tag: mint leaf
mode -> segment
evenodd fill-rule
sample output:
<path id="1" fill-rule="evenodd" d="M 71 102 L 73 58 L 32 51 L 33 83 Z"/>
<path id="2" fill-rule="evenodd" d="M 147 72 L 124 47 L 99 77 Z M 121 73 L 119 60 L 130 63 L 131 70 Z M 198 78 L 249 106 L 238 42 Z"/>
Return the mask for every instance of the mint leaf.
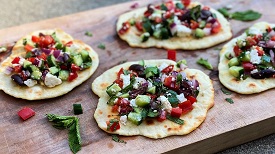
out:
<path id="1" fill-rule="evenodd" d="M 193 20 L 197 21 L 198 17 L 199 18 L 201 11 L 201 5 L 198 5 L 194 7 L 190 10 L 191 17 Z"/>
<path id="2" fill-rule="evenodd" d="M 248 10 L 246 11 L 240 12 L 236 12 L 232 13 L 231 18 L 236 20 L 247 21 L 251 21 L 259 19 L 261 16 L 262 15 L 258 12 L 252 10 Z"/>
<path id="3" fill-rule="evenodd" d="M 199 64 L 210 70 L 213 70 L 213 68 L 211 64 L 209 63 L 207 59 L 200 58 L 197 62 L 197 64 Z"/>
<path id="4" fill-rule="evenodd" d="M 120 139 L 117 135 L 113 134 L 112 136 L 112 140 L 119 143 L 125 143 L 126 145 L 127 142 L 123 140 Z"/>
<path id="5" fill-rule="evenodd" d="M 217 10 L 225 17 L 228 18 L 232 15 L 228 12 L 228 9 L 224 7 Z"/>
<path id="6" fill-rule="evenodd" d="M 97 47 L 104 50 L 106 49 L 105 44 L 101 43 L 97 46 Z"/>
<path id="7" fill-rule="evenodd" d="M 167 115 L 166 118 L 171 121 L 180 125 L 183 125 L 184 124 L 184 120 L 183 120 L 179 118 L 172 117 L 171 115 Z"/>

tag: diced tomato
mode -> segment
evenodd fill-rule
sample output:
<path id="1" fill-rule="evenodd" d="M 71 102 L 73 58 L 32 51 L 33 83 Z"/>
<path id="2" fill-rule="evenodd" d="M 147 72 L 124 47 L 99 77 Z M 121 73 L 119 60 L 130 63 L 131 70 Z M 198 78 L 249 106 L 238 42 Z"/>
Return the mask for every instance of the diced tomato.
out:
<path id="1" fill-rule="evenodd" d="M 118 84 L 121 89 L 123 86 L 123 81 L 120 79 L 116 79 L 114 82 Z"/>
<path id="2" fill-rule="evenodd" d="M 66 43 L 65 46 L 70 47 L 73 43 L 74 42 L 70 41 Z"/>
<path id="3" fill-rule="evenodd" d="M 142 32 L 143 30 L 142 22 L 140 21 L 136 21 L 135 24 L 136 28 L 140 31 Z"/>
<path id="4" fill-rule="evenodd" d="M 249 36 L 246 38 L 246 42 L 249 44 L 246 46 L 250 47 L 257 44 L 257 42 L 253 37 Z"/>
<path id="5" fill-rule="evenodd" d="M 235 55 L 238 56 L 239 56 L 242 51 L 239 47 L 238 45 L 235 45 L 233 50 L 234 50 Z"/>
<path id="6" fill-rule="evenodd" d="M 75 72 L 80 70 L 80 67 L 73 63 L 71 65 L 71 69 L 74 73 Z"/>
<path id="7" fill-rule="evenodd" d="M 26 73 L 27 72 L 23 70 L 20 72 L 20 76 L 23 80 L 24 81 L 28 79 L 29 77 L 30 76 Z"/>
<path id="8" fill-rule="evenodd" d="M 176 14 L 177 12 L 177 16 L 180 12 L 180 15 L 179 16 L 185 14 L 185 11 L 181 9 L 176 8 L 175 11 Z"/>
<path id="9" fill-rule="evenodd" d="M 176 61 L 176 50 L 167 50 L 167 59 L 168 59 Z"/>
<path id="10" fill-rule="evenodd" d="M 267 32 L 273 31 L 272 30 L 272 29 L 269 25 L 266 30 L 267 30 Z"/>
<path id="11" fill-rule="evenodd" d="M 160 17 L 156 17 L 154 21 L 156 22 L 154 23 L 158 23 L 157 24 L 162 22 L 162 18 Z"/>
<path id="12" fill-rule="evenodd" d="M 53 38 L 51 37 L 53 36 L 47 35 L 42 35 L 44 36 L 40 36 L 40 38 L 39 43 L 38 43 L 40 47 L 48 47 L 50 45 L 55 43 Z"/>
<path id="13" fill-rule="evenodd" d="M 24 49 L 28 52 L 33 51 L 31 50 L 35 47 L 33 47 L 28 44 L 27 43 L 24 47 Z"/>
<path id="14" fill-rule="evenodd" d="M 194 96 L 187 96 L 187 101 L 188 99 L 191 103 L 192 104 L 198 101 L 197 100 Z"/>
<path id="15" fill-rule="evenodd" d="M 150 100 L 157 98 L 157 95 L 147 93 L 146 95 L 150 97 L 152 99 Z"/>
<path id="16" fill-rule="evenodd" d="M 162 111 L 161 112 L 161 113 L 157 119 L 157 121 L 162 122 L 165 120 L 166 120 L 166 115 L 168 113 L 164 110 Z"/>
<path id="17" fill-rule="evenodd" d="M 209 10 L 211 9 L 207 6 L 205 6 L 201 9 L 204 10 Z"/>
<path id="18" fill-rule="evenodd" d="M 248 62 L 244 62 L 243 61 L 242 66 L 244 69 L 244 70 L 248 71 L 252 71 L 251 70 L 255 69 L 255 67 L 252 63 Z"/>
<path id="19" fill-rule="evenodd" d="M 166 11 L 168 12 L 165 12 L 163 16 L 165 16 L 163 17 L 167 19 L 171 18 L 172 14 L 170 11 Z"/>
<path id="20" fill-rule="evenodd" d="M 72 81 L 78 77 L 78 74 L 75 72 L 70 72 L 68 79 L 68 81 Z"/>
<path id="21" fill-rule="evenodd" d="M 181 0 L 181 1 L 184 5 L 186 8 L 191 2 L 191 0 Z"/>
<path id="22" fill-rule="evenodd" d="M 20 58 L 21 57 L 15 57 L 12 61 L 11 63 L 14 64 L 19 64 Z"/>
<path id="23" fill-rule="evenodd" d="M 171 113 L 172 118 L 173 117 L 180 118 L 180 117 L 182 114 L 182 109 L 177 107 L 178 108 L 172 108 Z"/>
<path id="24" fill-rule="evenodd" d="M 160 5 L 156 5 L 155 7 L 156 9 L 160 9 L 161 8 Z"/>
<path id="25" fill-rule="evenodd" d="M 168 66 L 161 71 L 162 73 L 166 73 L 167 74 L 173 71 L 174 65 L 170 65 Z"/>
<path id="26" fill-rule="evenodd" d="M 124 34 L 128 31 L 130 27 L 130 23 L 129 22 L 125 22 L 122 24 L 122 28 L 119 30 L 119 34 L 123 35 Z"/>
<path id="27" fill-rule="evenodd" d="M 149 17 L 153 12 L 148 10 L 144 12 L 144 16 L 147 17 Z"/>
<path id="28" fill-rule="evenodd" d="M 35 115 L 35 113 L 32 109 L 28 107 L 25 107 L 19 111 L 18 114 L 23 120 L 26 120 Z"/>
<path id="29" fill-rule="evenodd" d="M 114 105 L 113 107 L 112 105 L 112 112 L 114 113 L 118 112 L 119 105 L 118 107 L 118 105 Z"/>
<path id="30" fill-rule="evenodd" d="M 38 36 L 32 36 L 32 40 L 34 43 L 38 43 L 40 39 L 39 38 Z"/>
<path id="31" fill-rule="evenodd" d="M 173 78 L 174 77 L 170 76 L 164 79 L 164 84 L 163 82 L 164 86 L 170 87 L 170 86 L 172 82 Z"/>
<path id="32" fill-rule="evenodd" d="M 117 79 L 120 79 L 120 75 L 123 74 L 123 68 L 121 68 L 117 74 Z"/>
<path id="33" fill-rule="evenodd" d="M 219 21 L 216 21 L 212 26 L 211 33 L 214 34 L 218 33 L 221 29 L 221 25 Z"/>
<path id="34" fill-rule="evenodd" d="M 47 59 L 47 55 L 43 52 L 38 56 L 39 59 L 46 60 Z"/>
<path id="35" fill-rule="evenodd" d="M 272 36 L 271 39 L 273 41 L 275 41 L 275 36 Z"/>
<path id="36" fill-rule="evenodd" d="M 212 24 L 210 23 L 206 23 L 205 27 L 207 28 L 211 28 L 212 26 Z"/>
<path id="37" fill-rule="evenodd" d="M 193 29 L 195 29 L 199 27 L 199 23 L 193 20 L 191 20 L 190 28 Z"/>
<path id="38" fill-rule="evenodd" d="M 182 109 L 182 114 L 185 114 L 192 110 L 193 108 L 191 101 L 188 100 L 184 102 L 178 104 L 178 107 Z"/>
<path id="39" fill-rule="evenodd" d="M 107 130 L 109 131 L 113 131 L 112 132 L 116 130 L 120 129 L 120 125 L 118 120 L 112 121 L 111 120 L 106 122 L 107 126 Z"/>
<path id="40" fill-rule="evenodd" d="M 165 4 L 168 10 L 171 10 L 175 8 L 175 6 L 173 2 L 171 1 L 170 1 L 166 3 Z"/>
<path id="41" fill-rule="evenodd" d="M 22 71 L 22 66 L 20 65 L 12 67 L 14 68 L 14 72 L 19 73 Z"/>
<path id="42" fill-rule="evenodd" d="M 35 61 L 35 57 L 30 57 L 26 59 L 31 62 L 33 65 Z"/>
<path id="43" fill-rule="evenodd" d="M 263 56 L 264 52 L 258 45 L 256 48 L 256 49 L 258 52 L 258 56 Z"/>

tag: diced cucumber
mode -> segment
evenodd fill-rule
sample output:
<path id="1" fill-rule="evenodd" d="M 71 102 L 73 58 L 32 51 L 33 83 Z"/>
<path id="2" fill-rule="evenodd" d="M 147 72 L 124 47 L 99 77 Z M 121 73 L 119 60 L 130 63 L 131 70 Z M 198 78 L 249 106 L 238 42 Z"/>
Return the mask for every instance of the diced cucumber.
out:
<path id="1" fill-rule="evenodd" d="M 160 32 L 161 39 L 168 39 L 169 37 L 169 33 L 167 29 L 168 28 L 164 28 L 164 27 L 160 29 L 161 33 Z"/>
<path id="2" fill-rule="evenodd" d="M 109 105 L 113 106 L 115 103 L 118 97 L 117 96 L 114 96 L 110 97 L 110 98 L 107 103 Z"/>
<path id="3" fill-rule="evenodd" d="M 161 39 L 161 31 L 160 30 L 156 30 L 155 32 L 154 30 L 153 36 L 158 39 Z"/>
<path id="4" fill-rule="evenodd" d="M 89 52 L 85 50 L 82 50 L 80 53 L 81 56 L 83 60 L 83 62 L 86 62 L 90 59 Z"/>
<path id="5" fill-rule="evenodd" d="M 232 59 L 233 56 L 232 56 L 231 52 L 227 52 L 225 55 L 225 56 L 228 60 Z"/>
<path id="6" fill-rule="evenodd" d="M 229 67 L 234 66 L 236 66 L 240 64 L 238 58 L 237 57 L 233 57 L 235 58 L 230 59 L 228 63 L 228 65 Z"/>
<path id="7" fill-rule="evenodd" d="M 83 114 L 83 110 L 81 104 L 73 104 L 73 110 L 75 115 Z"/>
<path id="8" fill-rule="evenodd" d="M 69 77 L 69 71 L 65 70 L 60 70 L 59 73 L 58 79 L 59 78 L 64 81 L 67 81 Z"/>
<path id="9" fill-rule="evenodd" d="M 156 86 L 154 86 L 152 87 L 147 89 L 148 94 L 149 93 L 154 94 L 156 93 Z"/>
<path id="10" fill-rule="evenodd" d="M 242 52 L 239 57 L 240 60 L 244 62 L 249 62 L 250 60 L 250 54 L 245 53 L 247 52 Z"/>
<path id="11" fill-rule="evenodd" d="M 66 46 L 65 48 L 65 52 L 69 53 L 73 50 L 71 48 Z"/>
<path id="12" fill-rule="evenodd" d="M 42 73 L 39 71 L 35 71 L 31 73 L 31 78 L 36 80 L 40 80 L 41 79 Z"/>
<path id="13" fill-rule="evenodd" d="M 128 115 L 128 120 L 135 124 L 136 125 L 138 125 L 142 123 L 142 117 L 140 113 L 132 112 L 131 111 Z"/>
<path id="14" fill-rule="evenodd" d="M 236 42 L 240 49 L 241 48 L 243 47 L 246 46 L 246 42 L 242 40 L 237 40 L 237 42 Z"/>
<path id="15" fill-rule="evenodd" d="M 56 59 L 53 55 L 49 55 L 47 58 L 48 65 L 51 67 L 53 66 L 57 66 Z"/>
<path id="16" fill-rule="evenodd" d="M 206 23 L 207 22 L 203 20 L 199 22 L 199 28 L 203 29 L 205 27 Z"/>
<path id="17" fill-rule="evenodd" d="M 145 32 L 147 32 L 151 34 L 153 33 L 152 25 L 149 20 L 144 20 L 142 23 L 144 33 Z"/>
<path id="18" fill-rule="evenodd" d="M 142 111 L 142 108 L 140 107 L 133 107 L 134 111 L 134 112 L 139 113 L 143 112 Z"/>
<path id="19" fill-rule="evenodd" d="M 131 26 L 134 26 L 135 24 L 135 19 L 132 18 L 132 20 L 131 18 L 129 22 Z"/>
<path id="20" fill-rule="evenodd" d="M 233 66 L 229 68 L 229 73 L 233 76 L 237 78 L 238 78 L 242 75 L 240 74 L 243 74 L 244 70 L 243 67 L 237 66 Z"/>
<path id="21" fill-rule="evenodd" d="M 187 61 L 184 59 L 181 60 L 177 62 L 177 67 L 180 67 L 181 64 L 187 65 Z"/>
<path id="22" fill-rule="evenodd" d="M 197 38 L 203 38 L 205 35 L 203 30 L 199 28 L 198 27 L 195 31 L 194 37 L 195 36 Z"/>
<path id="23" fill-rule="evenodd" d="M 146 116 L 153 118 L 158 116 L 159 114 L 158 110 L 157 112 L 152 111 L 154 110 L 149 110 L 148 115 Z"/>
<path id="24" fill-rule="evenodd" d="M 150 104 L 150 97 L 146 95 L 138 95 L 135 99 L 136 106 L 137 105 L 141 107 L 143 107 L 149 104 Z"/>
<path id="25" fill-rule="evenodd" d="M 56 49 L 58 49 L 62 50 L 63 48 L 63 44 L 61 43 L 56 43 L 55 46 Z"/>
<path id="26" fill-rule="evenodd" d="M 107 90 L 106 91 L 109 96 L 113 96 L 116 95 L 120 90 L 121 92 L 121 89 L 118 84 L 114 83 L 108 87 L 107 86 Z"/>
<path id="27" fill-rule="evenodd" d="M 129 98 L 129 93 L 125 93 L 120 95 L 118 96 L 124 98 Z"/>
<path id="28" fill-rule="evenodd" d="M 33 64 L 29 61 L 27 60 L 26 60 L 23 62 L 23 67 L 26 68 L 31 67 L 29 66 Z"/>
<path id="29" fill-rule="evenodd" d="M 34 65 L 30 64 L 32 65 L 29 65 L 29 69 L 30 68 L 32 72 L 37 71 L 39 71 L 39 68 Z"/>
<path id="30" fill-rule="evenodd" d="M 79 54 L 74 56 L 73 57 L 73 63 L 77 65 L 77 66 L 81 66 L 81 65 L 83 62 L 82 56 Z"/>
<path id="31" fill-rule="evenodd" d="M 49 70 L 51 74 L 55 75 L 59 72 L 59 68 L 58 68 L 55 66 L 51 67 L 50 66 Z"/>
<path id="32" fill-rule="evenodd" d="M 148 32 L 143 33 L 140 37 L 141 37 L 141 42 L 145 42 L 149 39 L 150 35 Z"/>
<path id="33" fill-rule="evenodd" d="M 154 76 L 153 72 L 149 72 L 147 73 L 146 74 L 146 78 L 148 78 L 152 76 Z"/>

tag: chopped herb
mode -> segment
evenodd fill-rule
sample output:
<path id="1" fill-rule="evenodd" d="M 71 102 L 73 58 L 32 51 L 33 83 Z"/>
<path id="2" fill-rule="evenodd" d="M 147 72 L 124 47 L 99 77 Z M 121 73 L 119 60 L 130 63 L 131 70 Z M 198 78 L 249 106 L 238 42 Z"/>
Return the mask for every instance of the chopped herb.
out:
<path id="1" fill-rule="evenodd" d="M 94 35 L 90 32 L 86 31 L 85 34 L 87 36 L 92 37 Z"/>
<path id="2" fill-rule="evenodd" d="M 223 8 L 218 9 L 218 10 L 224 17 L 229 18 L 231 16 L 229 12 L 228 13 L 228 8 L 223 7 Z"/>
<path id="3" fill-rule="evenodd" d="M 199 18 L 201 11 L 201 5 L 196 5 L 198 6 L 194 7 L 190 10 L 191 18 L 196 21 L 197 21 L 198 17 Z"/>
<path id="4" fill-rule="evenodd" d="M 69 144 L 71 150 L 74 154 L 81 150 L 81 140 L 79 128 L 79 120 L 77 117 L 71 116 L 62 116 L 51 114 L 46 114 L 48 120 L 54 123 L 53 126 L 54 127 L 58 129 L 67 129 L 69 130 L 68 134 Z"/>
<path id="5" fill-rule="evenodd" d="M 83 110 L 81 104 L 73 104 L 73 110 L 75 115 L 82 114 L 83 114 Z"/>
<path id="6" fill-rule="evenodd" d="M 211 64 L 209 63 L 207 59 L 200 58 L 197 62 L 199 64 L 205 67 L 210 70 L 213 70 L 213 68 Z"/>
<path id="7" fill-rule="evenodd" d="M 23 44 L 24 46 L 27 45 L 27 39 L 25 37 L 23 40 Z"/>
<path id="8" fill-rule="evenodd" d="M 227 95 L 231 95 L 233 93 L 229 91 L 224 88 L 221 88 L 221 90 L 223 93 Z"/>
<path id="9" fill-rule="evenodd" d="M 112 136 L 112 140 L 119 143 L 125 143 L 126 145 L 127 142 L 123 140 L 120 139 L 117 135 L 113 134 Z"/>
<path id="10" fill-rule="evenodd" d="M 104 50 L 106 49 L 105 44 L 101 43 L 97 46 L 97 47 Z"/>
<path id="11" fill-rule="evenodd" d="M 183 125 L 184 124 L 184 120 L 183 120 L 179 118 L 172 117 L 171 115 L 167 115 L 166 117 L 167 119 L 180 125 Z"/>
<path id="12" fill-rule="evenodd" d="M 225 100 L 231 104 L 235 103 L 234 102 L 231 98 L 226 98 Z"/>
<path id="13" fill-rule="evenodd" d="M 261 17 L 261 13 L 251 10 L 243 11 L 244 12 L 239 12 L 229 13 L 228 11 L 229 9 L 225 7 L 218 9 L 219 12 L 225 16 L 225 17 L 230 18 L 237 20 L 244 21 L 251 21 L 259 19 Z"/>

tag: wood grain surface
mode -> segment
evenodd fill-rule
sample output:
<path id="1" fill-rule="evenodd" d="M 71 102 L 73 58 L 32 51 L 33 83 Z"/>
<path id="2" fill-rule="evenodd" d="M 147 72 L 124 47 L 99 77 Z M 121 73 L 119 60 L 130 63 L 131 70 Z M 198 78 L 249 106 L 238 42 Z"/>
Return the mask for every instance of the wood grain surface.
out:
<path id="1" fill-rule="evenodd" d="M 50 113 L 62 115 L 73 115 L 72 108 L 72 104 L 77 103 L 81 103 L 84 109 L 84 114 L 78 116 L 80 119 L 80 130 L 83 142 L 82 149 L 79 153 L 161 153 L 165 152 L 186 153 L 210 153 L 219 151 L 275 132 L 275 99 L 273 96 L 274 90 L 269 90 L 260 94 L 246 95 L 242 95 L 234 93 L 229 96 L 222 93 L 220 89 L 222 87 L 218 79 L 216 70 L 211 72 L 196 64 L 196 61 L 201 57 L 207 58 L 217 71 L 219 50 L 215 49 L 222 46 L 222 44 L 204 50 L 190 51 L 184 51 L 178 50 L 177 55 L 177 60 L 183 59 L 187 59 L 190 68 L 194 68 L 199 69 L 210 75 L 213 80 L 215 92 L 215 105 L 209 112 L 205 121 L 200 127 L 188 135 L 182 136 L 174 136 L 156 140 L 147 138 L 140 136 L 126 137 L 122 137 L 128 144 L 122 144 L 112 141 L 111 136 L 98 128 L 93 116 L 95 110 L 97 105 L 98 98 L 90 89 L 91 84 L 95 78 L 109 68 L 125 60 L 131 61 L 143 59 L 153 59 L 166 58 L 166 50 L 153 48 L 146 49 L 134 48 L 129 47 L 126 42 L 119 39 L 115 31 L 115 24 L 119 15 L 132 9 L 130 7 L 134 2 L 112 6 L 88 11 L 52 19 L 37 22 L 4 29 L 0 30 L 0 44 L 3 45 L 11 44 L 23 36 L 35 30 L 45 29 L 60 28 L 70 34 L 76 39 L 82 40 L 93 47 L 99 55 L 100 60 L 100 64 L 94 75 L 88 80 L 65 95 L 56 98 L 38 101 L 28 101 L 11 97 L 0 90 L 0 153 L 70 153 L 67 137 L 67 131 L 54 129 L 46 119 L 45 114 Z M 251 9 L 257 10 L 263 14 L 259 20 L 252 22 L 230 21 L 234 37 L 244 32 L 246 28 L 259 21 L 267 21 L 275 24 L 275 13 L 272 9 L 273 4 L 272 0 L 259 1 L 255 0 L 238 0 L 234 1 L 228 0 L 198 0 L 201 2 L 214 8 L 219 8 L 230 4 L 232 7 L 232 11 L 237 11 Z M 16 113 L 25 106 L 30 107 L 36 111 L 36 115 L 28 120 L 23 122 Z M 137 1 L 140 6 L 145 6 L 151 2 L 156 2 L 156 0 Z M 234 100 L 235 104 L 230 104 L 225 101 L 225 97 L 230 97 Z M 106 46 L 105 51 L 96 47 L 103 42 Z M 0 63 L 8 55 L 5 53 L 0 53 Z M 93 32 L 93 37 L 88 37 L 83 34 L 87 31 Z"/>

